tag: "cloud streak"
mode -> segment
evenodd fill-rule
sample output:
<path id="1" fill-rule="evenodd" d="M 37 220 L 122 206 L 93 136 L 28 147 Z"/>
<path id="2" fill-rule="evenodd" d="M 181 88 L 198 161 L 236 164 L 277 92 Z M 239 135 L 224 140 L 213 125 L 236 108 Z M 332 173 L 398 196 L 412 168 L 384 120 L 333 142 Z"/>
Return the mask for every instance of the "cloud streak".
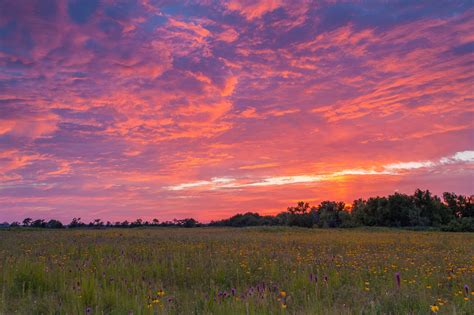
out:
<path id="1" fill-rule="evenodd" d="M 337 181 L 346 176 L 361 176 L 384 175 L 390 175 L 394 176 L 414 170 L 436 168 L 448 165 L 460 163 L 474 163 L 474 151 L 462 151 L 448 157 L 443 157 L 435 161 L 422 161 L 402 162 L 384 165 L 380 167 L 367 169 L 346 169 L 326 174 L 296 175 L 290 176 L 283 176 L 269 177 L 247 182 L 240 182 L 235 178 L 213 178 L 209 181 L 205 180 L 171 186 L 166 188 L 170 190 L 177 191 L 191 189 L 200 189 L 204 188 L 213 190 L 218 189 L 241 188 L 250 187 L 301 184 L 317 183 L 323 181 Z"/>

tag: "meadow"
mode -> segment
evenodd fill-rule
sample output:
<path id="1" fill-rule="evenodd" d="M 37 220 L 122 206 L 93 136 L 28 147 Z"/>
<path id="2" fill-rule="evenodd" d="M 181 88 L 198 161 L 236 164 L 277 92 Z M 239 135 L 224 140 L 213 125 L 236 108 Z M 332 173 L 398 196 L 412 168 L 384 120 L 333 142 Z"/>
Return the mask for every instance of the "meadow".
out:
<path id="1" fill-rule="evenodd" d="M 474 314 L 474 233 L 421 232 L 385 229 L 310 229 L 279 227 L 263 228 L 198 228 L 74 229 L 54 230 L 16 229 L 0 230 L 0 314 L 431 314 Z"/>

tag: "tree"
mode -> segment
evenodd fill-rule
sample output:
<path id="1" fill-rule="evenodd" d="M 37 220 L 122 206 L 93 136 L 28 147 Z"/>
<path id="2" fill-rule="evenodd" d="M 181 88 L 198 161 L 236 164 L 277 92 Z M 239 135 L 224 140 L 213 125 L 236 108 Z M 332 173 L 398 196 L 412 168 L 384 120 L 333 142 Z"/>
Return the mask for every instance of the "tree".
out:
<path id="1" fill-rule="evenodd" d="M 198 223 L 195 219 L 191 218 L 185 218 L 187 219 L 182 219 L 177 221 L 177 225 L 182 227 L 189 228 L 195 227 L 199 224 Z"/>
<path id="2" fill-rule="evenodd" d="M 355 223 L 359 225 L 373 225 L 373 223 L 367 212 L 367 202 L 362 199 L 358 199 L 353 202 L 351 210 L 351 215 Z"/>
<path id="3" fill-rule="evenodd" d="M 444 202 L 448 209 L 449 214 L 453 216 L 458 218 L 465 217 L 474 217 L 474 196 L 472 195 L 468 197 L 460 195 L 458 196 L 454 193 L 445 192 L 443 195 Z"/>
<path id="4" fill-rule="evenodd" d="M 57 220 L 51 219 L 46 225 L 47 228 L 59 229 L 64 227 L 62 223 L 63 222 L 61 222 Z"/>
<path id="5" fill-rule="evenodd" d="M 42 228 L 46 227 L 46 223 L 44 219 L 38 219 L 33 221 L 32 221 L 30 225 L 32 227 L 38 228 Z"/>
<path id="6" fill-rule="evenodd" d="M 287 210 L 289 213 L 294 214 L 303 214 L 307 213 L 308 209 L 310 208 L 309 203 L 306 203 L 302 201 L 298 202 L 296 207 L 288 207 Z"/>
<path id="7" fill-rule="evenodd" d="M 447 222 L 443 222 L 443 211 L 441 201 L 437 196 L 433 196 L 429 190 L 424 191 L 417 189 L 413 196 L 414 207 L 421 209 L 420 215 L 424 224 L 425 225 L 438 226 L 441 224 Z"/>
<path id="8" fill-rule="evenodd" d="M 340 227 L 343 221 L 341 219 L 346 218 L 346 214 L 342 214 L 346 211 L 345 208 L 345 202 L 324 201 L 317 207 L 318 220 L 317 225 L 320 227 Z"/>
<path id="9" fill-rule="evenodd" d="M 85 226 L 85 223 L 81 222 L 81 218 L 73 218 L 71 222 L 68 225 L 69 228 L 74 228 L 81 227 Z"/>
<path id="10" fill-rule="evenodd" d="M 386 225 L 394 227 L 406 226 L 410 226 L 410 216 L 409 218 L 410 211 L 414 206 L 412 197 L 405 194 L 396 193 L 388 196 L 387 210 L 387 216 L 385 220 Z"/>
<path id="11" fill-rule="evenodd" d="M 309 203 L 301 201 L 294 207 L 288 207 L 287 210 L 288 216 L 286 217 L 288 226 L 293 226 L 308 227 L 308 228 L 312 227 L 314 223 L 313 221 L 314 213 L 311 212 Z"/>
<path id="12" fill-rule="evenodd" d="M 140 227 L 144 224 L 141 223 L 143 223 L 142 219 L 137 219 L 129 225 L 131 226 L 129 227 Z"/>
<path id="13" fill-rule="evenodd" d="M 100 219 L 94 219 L 94 221 L 90 223 L 92 223 L 92 226 L 99 227 L 103 227 L 104 225 L 103 221 Z"/>
<path id="14" fill-rule="evenodd" d="M 30 226 L 31 222 L 32 222 L 32 218 L 28 217 L 29 218 L 25 218 L 22 222 L 24 224 L 22 225 L 26 227 Z"/>

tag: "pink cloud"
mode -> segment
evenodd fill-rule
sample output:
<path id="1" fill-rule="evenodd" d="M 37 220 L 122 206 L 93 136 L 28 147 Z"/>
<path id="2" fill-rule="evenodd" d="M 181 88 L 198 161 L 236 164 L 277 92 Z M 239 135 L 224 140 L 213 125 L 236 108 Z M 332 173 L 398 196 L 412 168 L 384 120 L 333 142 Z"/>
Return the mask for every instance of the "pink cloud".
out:
<path id="1" fill-rule="evenodd" d="M 249 20 L 251 20 L 260 17 L 266 13 L 271 12 L 283 5 L 281 0 L 260 0 L 256 1 L 244 0 L 231 0 L 226 2 L 226 6 L 228 10 L 232 11 L 236 11 L 243 15 Z"/>

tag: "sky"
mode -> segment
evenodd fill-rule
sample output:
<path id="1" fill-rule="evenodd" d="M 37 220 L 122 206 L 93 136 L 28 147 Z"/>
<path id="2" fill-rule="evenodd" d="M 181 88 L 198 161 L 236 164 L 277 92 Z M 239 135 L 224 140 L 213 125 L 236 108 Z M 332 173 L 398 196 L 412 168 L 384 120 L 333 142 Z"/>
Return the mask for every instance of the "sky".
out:
<path id="1" fill-rule="evenodd" d="M 316 204 L 324 200 L 338 200 L 350 203 L 355 199 L 398 192 L 413 193 L 416 188 L 427 189 L 439 195 L 446 191 L 469 195 L 474 193 L 474 80 L 474 1 L 334 1 L 227 0 L 165 1 L 143 0 L 0 0 L 0 221 L 21 220 L 25 217 L 68 220 L 72 218 L 112 220 L 194 218 L 205 222 L 248 210 L 272 215 L 301 200 Z"/>

